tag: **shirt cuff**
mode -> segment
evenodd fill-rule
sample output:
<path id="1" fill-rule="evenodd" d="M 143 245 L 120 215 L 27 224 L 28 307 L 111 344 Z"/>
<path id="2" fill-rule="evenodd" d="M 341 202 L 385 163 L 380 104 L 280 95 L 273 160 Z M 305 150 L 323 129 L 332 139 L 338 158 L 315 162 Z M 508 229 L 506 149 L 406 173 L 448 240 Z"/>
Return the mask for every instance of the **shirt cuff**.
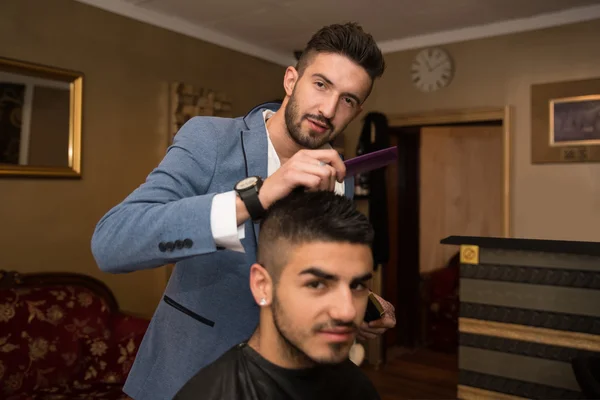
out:
<path id="1" fill-rule="evenodd" d="M 213 197 L 211 211 L 211 227 L 212 235 L 217 246 L 231 250 L 241 252 L 245 252 L 240 240 L 245 237 L 244 224 L 236 226 L 237 217 L 236 212 L 236 195 L 235 191 L 226 192 L 218 194 Z"/>

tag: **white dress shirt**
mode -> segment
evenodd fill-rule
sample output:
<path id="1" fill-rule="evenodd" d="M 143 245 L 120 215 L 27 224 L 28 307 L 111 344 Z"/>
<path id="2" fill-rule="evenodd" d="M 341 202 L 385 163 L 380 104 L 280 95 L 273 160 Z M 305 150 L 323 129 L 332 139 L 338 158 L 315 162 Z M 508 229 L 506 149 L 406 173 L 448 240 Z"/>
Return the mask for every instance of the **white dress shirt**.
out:
<path id="1" fill-rule="evenodd" d="M 211 229 L 213 237 L 217 246 L 240 252 L 245 252 L 240 240 L 245 237 L 244 225 L 236 226 L 237 217 L 236 212 L 236 191 L 231 191 L 222 193 L 215 195 L 212 202 L 211 215 Z M 270 110 L 264 110 L 263 115 L 265 122 L 265 128 L 267 132 L 268 152 L 268 177 L 280 168 L 281 164 L 280 160 L 273 146 L 266 125 L 266 121 L 275 113 Z M 335 182 L 335 192 L 340 195 L 344 195 L 345 191 L 344 183 Z M 332 148 L 327 143 L 323 148 Z"/>

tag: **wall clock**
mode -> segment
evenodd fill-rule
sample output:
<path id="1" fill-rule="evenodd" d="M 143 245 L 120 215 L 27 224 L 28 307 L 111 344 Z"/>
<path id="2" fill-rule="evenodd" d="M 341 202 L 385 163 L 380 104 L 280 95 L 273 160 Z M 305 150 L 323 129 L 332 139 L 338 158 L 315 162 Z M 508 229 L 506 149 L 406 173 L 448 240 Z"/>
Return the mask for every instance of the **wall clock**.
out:
<path id="1" fill-rule="evenodd" d="M 449 85 L 454 75 L 454 67 L 453 62 L 449 54 L 444 49 L 436 47 L 437 48 L 428 48 L 419 52 L 415 58 L 411 66 L 411 78 L 414 85 L 420 90 L 424 92 L 433 92 Z"/>

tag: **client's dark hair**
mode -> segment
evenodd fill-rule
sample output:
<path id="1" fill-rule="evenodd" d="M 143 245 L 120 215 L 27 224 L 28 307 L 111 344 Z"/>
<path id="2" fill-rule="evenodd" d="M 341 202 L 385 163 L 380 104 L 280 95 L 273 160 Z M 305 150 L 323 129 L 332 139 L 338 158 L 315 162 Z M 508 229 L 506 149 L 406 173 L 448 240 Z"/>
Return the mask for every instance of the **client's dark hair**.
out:
<path id="1" fill-rule="evenodd" d="M 282 244 L 296 246 L 317 241 L 359 244 L 371 246 L 374 234 L 373 229 L 367 217 L 357 210 L 352 200 L 329 191 L 307 192 L 296 191 L 271 205 L 261 224 L 258 247 L 257 261 L 272 272 L 276 271 L 274 278 L 276 281 L 282 265 L 286 263 L 288 246 Z"/>
<path id="2" fill-rule="evenodd" d="M 363 30 L 361 26 L 356 23 L 349 22 L 344 24 L 335 24 L 323 27 L 312 36 L 298 60 L 296 68 L 301 75 L 315 54 L 322 53 L 330 53 L 339 54 L 347 57 L 365 69 L 365 70 L 373 81 L 377 78 L 382 76 L 385 69 L 385 64 L 383 55 L 374 38 Z"/>

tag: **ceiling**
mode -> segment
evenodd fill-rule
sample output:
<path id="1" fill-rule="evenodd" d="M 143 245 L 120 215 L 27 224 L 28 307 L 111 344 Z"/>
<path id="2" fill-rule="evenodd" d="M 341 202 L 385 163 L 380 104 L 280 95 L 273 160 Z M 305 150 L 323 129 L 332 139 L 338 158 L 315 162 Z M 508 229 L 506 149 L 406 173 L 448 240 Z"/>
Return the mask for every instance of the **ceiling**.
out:
<path id="1" fill-rule="evenodd" d="M 544 28 L 600 18 L 600 0 L 353 0 L 119 0 L 76 0 L 81 2 L 264 59 L 285 66 L 294 62 L 293 50 L 301 50 L 312 34 L 322 26 L 337 22 L 356 21 L 375 37 L 384 52 L 390 52 Z"/>

